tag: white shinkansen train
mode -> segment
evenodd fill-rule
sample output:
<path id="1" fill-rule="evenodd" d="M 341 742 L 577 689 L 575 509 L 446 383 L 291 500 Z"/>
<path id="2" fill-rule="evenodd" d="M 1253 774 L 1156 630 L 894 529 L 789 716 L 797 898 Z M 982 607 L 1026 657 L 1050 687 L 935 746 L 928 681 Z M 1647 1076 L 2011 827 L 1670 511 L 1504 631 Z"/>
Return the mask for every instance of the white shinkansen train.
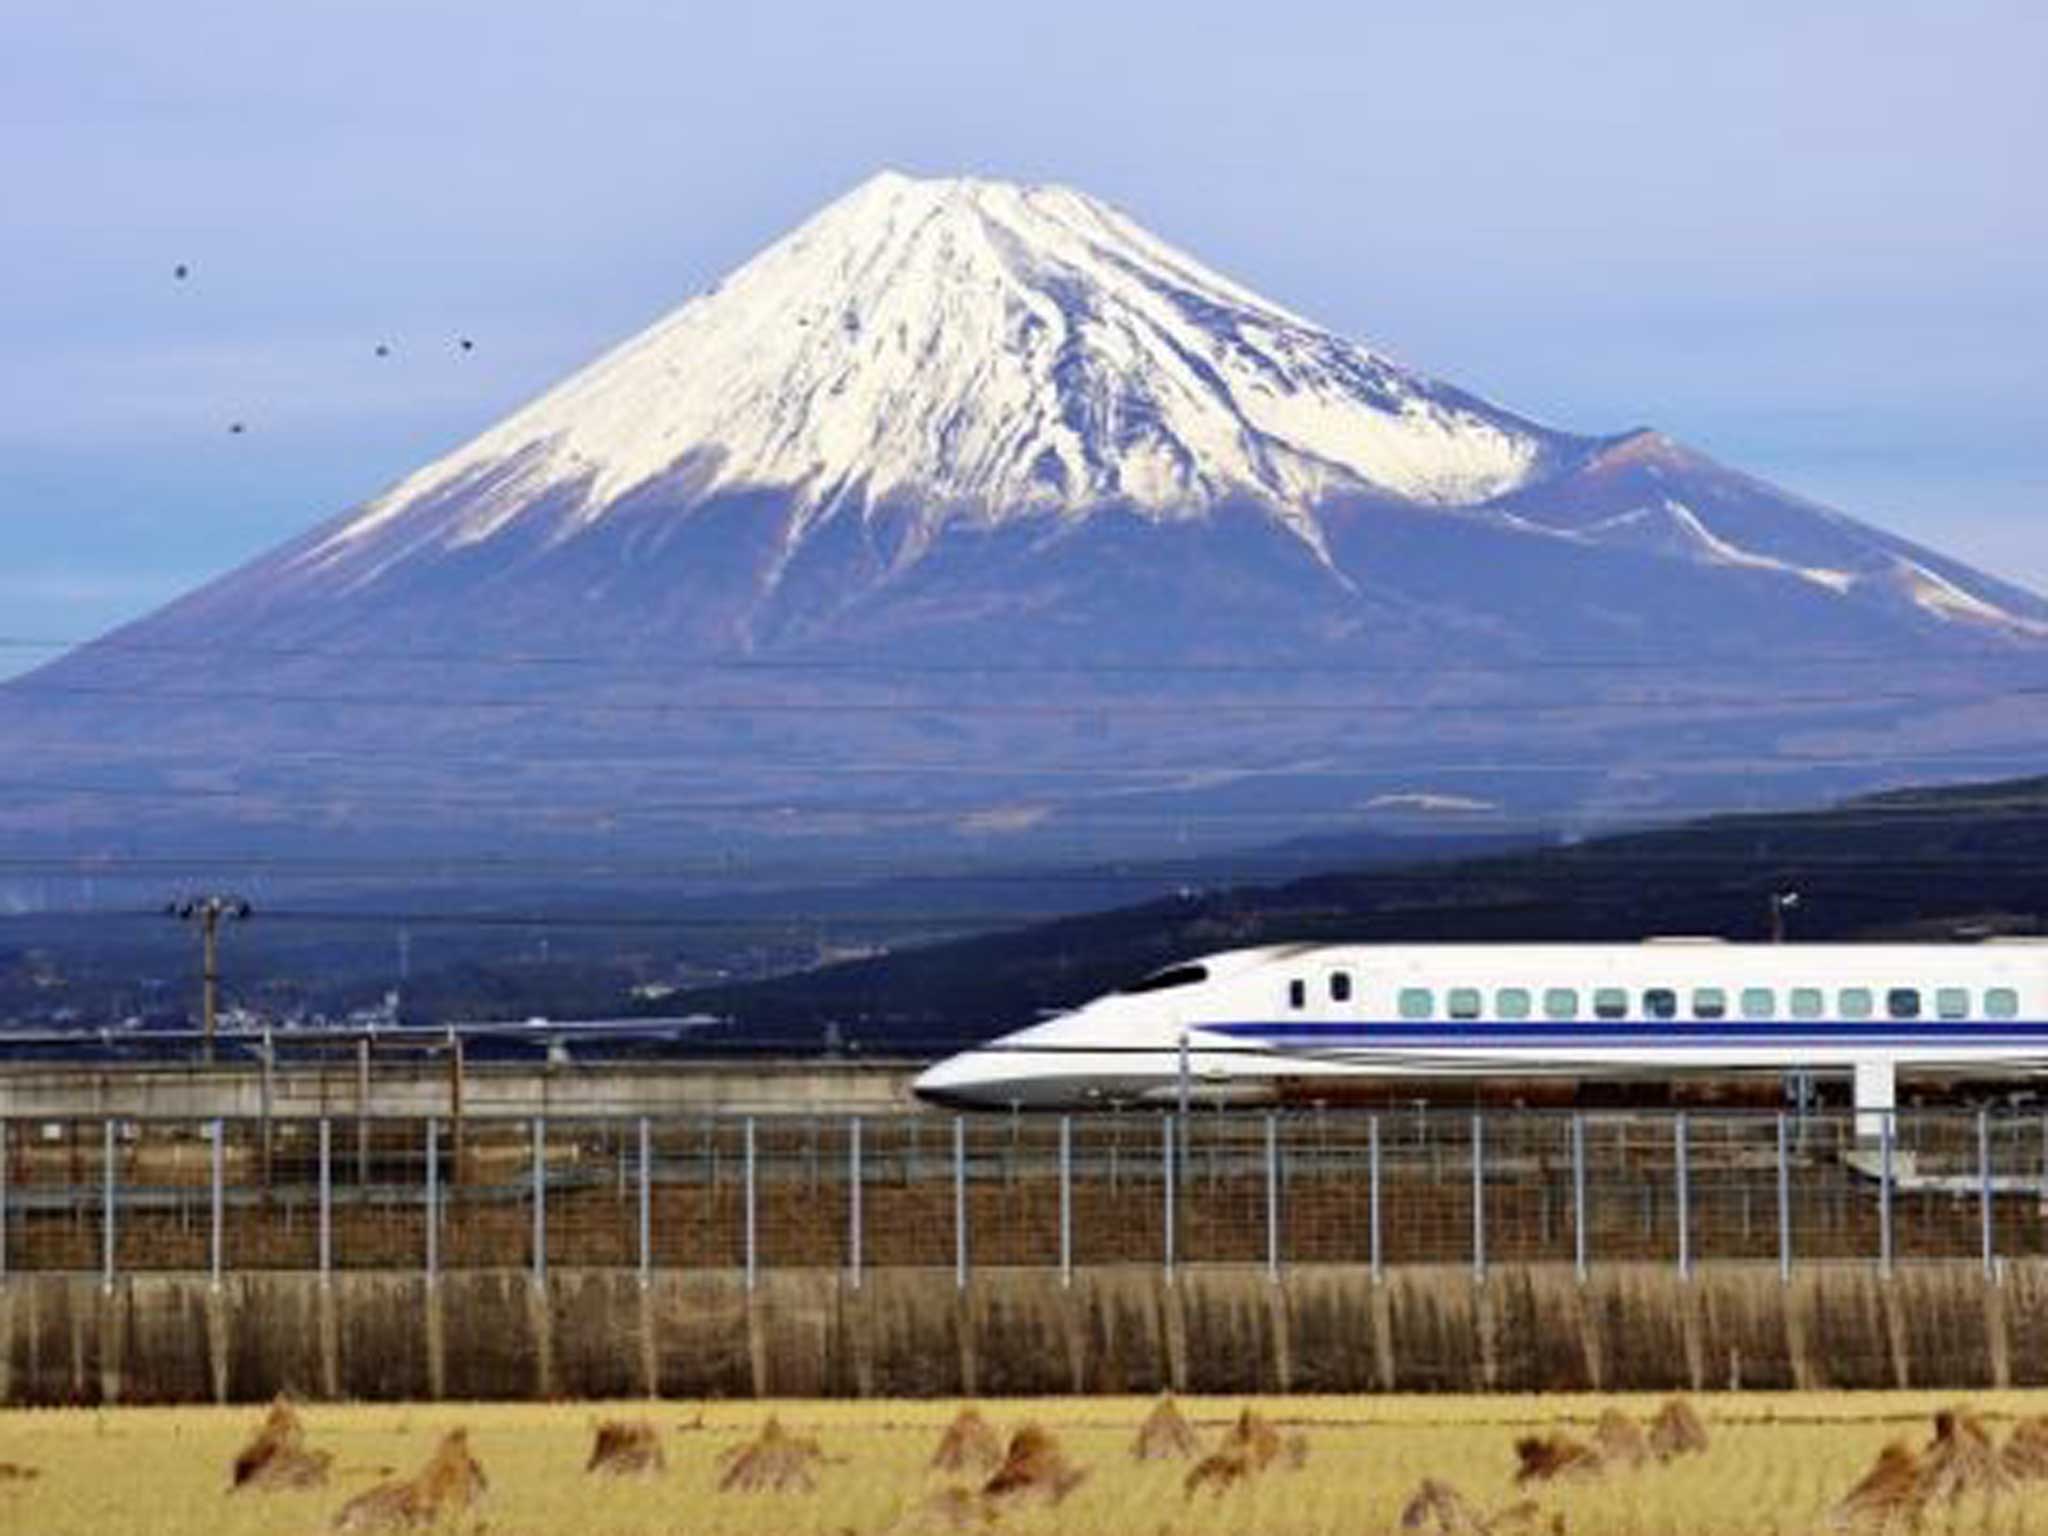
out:
<path id="1" fill-rule="evenodd" d="M 1900 1074 L 2009 1080 L 2048 1070 L 2048 947 L 2000 939 L 1978 944 L 1734 944 L 1711 939 L 1653 939 L 1637 944 L 1293 945 L 1226 951 L 1172 966 L 1074 1010 L 936 1063 L 914 1082 L 926 1100 L 971 1108 L 1082 1108 L 1173 1102 L 1186 1091 L 1199 1103 L 1341 1102 L 1344 1098 L 1460 1081 L 1467 1091 L 1506 1081 L 1576 1093 L 1589 1084 L 1805 1074 L 1851 1078 L 1856 1109 L 1868 1115 L 1893 1108 Z"/>

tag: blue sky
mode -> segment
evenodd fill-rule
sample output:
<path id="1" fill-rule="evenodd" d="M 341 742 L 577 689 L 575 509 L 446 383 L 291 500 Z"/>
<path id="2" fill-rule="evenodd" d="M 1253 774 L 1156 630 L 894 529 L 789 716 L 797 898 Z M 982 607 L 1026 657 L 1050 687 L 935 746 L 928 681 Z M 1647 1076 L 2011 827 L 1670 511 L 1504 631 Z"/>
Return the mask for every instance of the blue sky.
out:
<path id="1" fill-rule="evenodd" d="M 2048 588 L 2048 202 L 2037 158 L 2048 137 L 2048 9 L 2028 4 L 1291 4 L 870 3 L 839 5 L 207 0 L 117 5 L 13 5 L 0 61 L 0 463 L 0 635 L 75 639 L 103 631 L 379 489 L 698 289 L 837 193 L 882 166 L 1063 181 L 1085 188 L 1271 297 L 1426 370 L 1560 425 L 1602 431 L 1652 423 L 1722 458 L 2038 588 Z M 35 655 L 0 649 L 0 672 Z"/>

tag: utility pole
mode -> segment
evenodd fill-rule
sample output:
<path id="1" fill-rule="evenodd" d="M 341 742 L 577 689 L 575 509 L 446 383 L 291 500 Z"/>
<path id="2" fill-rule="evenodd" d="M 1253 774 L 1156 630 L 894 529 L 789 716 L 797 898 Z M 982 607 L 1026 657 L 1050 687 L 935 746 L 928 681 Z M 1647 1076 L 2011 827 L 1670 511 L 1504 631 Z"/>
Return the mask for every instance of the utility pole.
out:
<path id="1" fill-rule="evenodd" d="M 254 911 L 247 901 L 233 895 L 216 894 L 181 899 L 166 905 L 166 915 L 196 924 L 200 932 L 202 951 L 202 997 L 203 1059 L 208 1065 L 214 1062 L 219 982 L 218 951 L 218 931 L 221 920 L 247 920 Z"/>
<path id="2" fill-rule="evenodd" d="M 401 927 L 397 933 L 398 982 L 393 994 L 392 1022 L 395 1027 L 403 1022 L 405 994 L 409 985 L 410 971 L 410 934 L 408 928 Z"/>
<path id="3" fill-rule="evenodd" d="M 1770 913 L 1771 943 L 1782 944 L 1786 937 L 1786 913 L 1800 904 L 1800 893 L 1796 890 L 1772 891 L 1769 899 Z"/>

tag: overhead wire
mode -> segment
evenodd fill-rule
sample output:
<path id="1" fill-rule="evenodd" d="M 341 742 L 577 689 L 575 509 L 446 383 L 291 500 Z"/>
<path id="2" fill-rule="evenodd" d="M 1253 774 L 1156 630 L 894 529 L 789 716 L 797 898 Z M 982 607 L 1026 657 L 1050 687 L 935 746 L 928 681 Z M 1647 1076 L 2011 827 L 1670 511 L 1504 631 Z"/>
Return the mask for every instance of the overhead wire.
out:
<path id="1" fill-rule="evenodd" d="M 932 660 L 891 657 L 772 655 L 645 656 L 615 653 L 506 650 L 405 650 L 309 645 L 264 645 L 227 641 L 205 644 L 126 639 L 113 636 L 63 638 L 0 634 L 0 650 L 125 654 L 173 658 L 216 657 L 501 667 L 646 668 L 664 677 L 693 672 L 959 676 L 1043 673 L 1062 676 L 1355 676 L 1400 677 L 1517 675 L 1548 672 L 1668 671 L 1674 667 L 1755 674 L 1754 657 L 1677 656 L 1540 656 L 1505 658 L 1499 661 L 1435 660 L 1404 663 L 1288 660 L 1194 661 L 1173 658 Z M 1915 665 L 1958 667 L 1982 662 L 2044 665 L 2048 656 L 2007 646 L 1930 653 L 1926 650 L 1805 651 L 1771 659 L 1773 669 Z"/>
<path id="2" fill-rule="evenodd" d="M 250 690 L 227 688 L 174 690 L 142 685 L 48 683 L 29 678 L 6 683 L 5 690 L 22 696 L 145 699 L 155 704 L 194 706 L 303 706 L 330 709 L 464 710 L 649 716 L 756 715 L 870 715 L 1165 718 L 1187 719 L 1188 702 L 1137 703 L 1108 699 L 1047 703 L 1011 700 L 905 699 L 768 699 L 636 700 L 563 696 L 467 696 L 414 691 L 384 694 Z M 1401 700 L 1201 699 L 1195 706 L 1204 716 L 1371 715 L 1495 715 L 1637 713 L 1645 709 L 1704 711 L 1732 708 L 1759 719 L 1778 709 L 1891 704 L 1954 708 L 2048 696 L 2048 681 L 1962 694 L 1860 689 L 1801 694 L 1746 693 L 1741 695 L 1642 699 L 1584 698 L 1546 700 Z"/>

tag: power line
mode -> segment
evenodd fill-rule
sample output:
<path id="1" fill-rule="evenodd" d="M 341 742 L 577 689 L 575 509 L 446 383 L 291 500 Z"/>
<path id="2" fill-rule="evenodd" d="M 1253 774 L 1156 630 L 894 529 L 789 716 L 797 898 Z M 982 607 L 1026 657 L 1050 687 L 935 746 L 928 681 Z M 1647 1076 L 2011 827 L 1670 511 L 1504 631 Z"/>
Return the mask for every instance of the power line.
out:
<path id="1" fill-rule="evenodd" d="M 1204 891 L 1130 896 L 1107 908 L 1008 908 L 979 911 L 953 909 L 867 914 L 814 910 L 764 913 L 760 915 L 527 913 L 346 909 L 264 909 L 264 925 L 304 928 L 423 928 L 578 932 L 721 932 L 802 937 L 805 930 L 855 933 L 893 931 L 963 935 L 1010 930 L 1029 925 L 1092 922 L 1162 906 L 1182 907 L 1189 916 L 1246 901 L 1245 915 L 1280 922 L 1341 915 L 1311 906 L 1297 910 L 1276 902 L 1289 894 L 1287 886 L 1257 886 L 1247 882 Z M 1843 858 L 1772 861 L 1722 857 L 1686 861 L 1693 864 L 1800 873 L 1949 871 L 1954 865 L 1940 861 Z M 1413 871 L 1322 876 L 1303 883 L 1338 882 L 1363 899 L 1386 899 L 1411 893 L 1426 882 L 1423 874 Z M 161 910 L 120 909 L 41 915 L 45 921 L 98 925 L 142 923 L 161 919 Z M 1479 900 L 1445 906 L 1519 906 L 1542 902 L 1540 894 Z M 1920 896 L 1860 888 L 1852 894 L 1856 901 L 1922 901 Z M 1608 892 L 1579 892 L 1578 901 L 1598 903 Z M 1636 861 L 1614 860 L 1613 868 L 1634 868 Z M 2032 867 L 2016 859 L 2007 868 Z"/>
<path id="2" fill-rule="evenodd" d="M 2048 695 L 2048 682 L 1956 694 L 1862 689 L 1801 694 L 1739 694 L 1637 699 L 1585 698 L 1550 700 L 1395 700 L 1204 699 L 1196 703 L 1107 700 L 1070 703 L 977 700 L 715 699 L 666 701 L 587 699 L 561 695 L 517 696 L 465 696 L 421 693 L 367 694 L 230 690 L 174 691 L 138 685 L 36 683 L 33 679 L 5 684 L 7 692 L 36 696 L 140 698 L 162 705 L 311 706 L 323 709 L 467 710 L 648 716 L 760 715 L 825 716 L 963 715 L 1038 718 L 1169 718 L 1295 715 L 1495 715 L 1637 713 L 1645 709 L 1701 711 L 1732 709 L 1753 720 L 1779 709 L 1886 704 L 1912 704 L 1954 708 Z"/>
<path id="3" fill-rule="evenodd" d="M 1323 867 L 1305 864 L 1190 860 L 1185 866 L 1163 864 L 1128 870 L 1086 868 L 928 872 L 873 869 L 841 881 L 799 883 L 801 871 L 783 869 L 776 877 L 815 902 L 830 890 L 852 901 L 885 897 L 887 886 L 1004 887 L 1104 886 L 1140 892 L 1155 887 L 1160 897 L 1219 891 L 1258 884 L 1390 884 L 1406 886 L 1442 879 L 1445 871 L 1509 865 L 1524 873 L 1651 868 L 1785 868 L 1956 871 L 1960 855 L 1922 852 L 1835 852 L 1779 846 L 1747 851 L 1592 844 L 1529 844 L 1482 851 L 1467 850 Z M 0 867 L 144 879 L 213 864 L 170 859 L 103 862 L 87 870 L 53 861 L 5 860 Z M 2001 854 L 1971 851 L 1966 858 L 1971 870 L 2034 870 L 2041 860 L 2030 851 Z M 744 915 L 733 920 L 748 924 L 800 915 L 842 921 L 859 912 L 841 907 Z M 367 860 L 348 866 L 357 872 L 395 877 L 420 874 L 416 864 Z M 471 873 L 559 874 L 572 865 L 533 860 Z M 311 877 L 333 866 L 281 859 L 268 866 L 273 872 Z M 591 876 L 657 872 L 661 866 L 651 865 L 591 865 L 581 871 Z M 892 916 L 943 920 L 960 914 L 957 908 L 889 912 Z M 348 915 L 347 908 L 312 908 L 303 915 L 326 918 Z M 707 894 L 670 898 L 688 903 L 712 900 Z M 712 870 L 679 868 L 668 873 L 710 875 Z M 403 921 L 404 909 L 379 914 Z M 538 916 L 517 921 L 554 921 Z"/>
<path id="4" fill-rule="evenodd" d="M 547 773 L 550 793 L 563 794 L 572 775 L 657 775 L 667 778 L 681 772 L 741 772 L 751 784 L 774 778 L 998 777 L 1008 782 L 1072 779 L 1167 780 L 1117 789 L 1111 793 L 1210 789 L 1265 780 L 1335 780 L 1409 778 L 1424 774 L 1607 774 L 1667 768 L 1683 773 L 1713 773 L 1895 763 L 1972 769 L 1997 762 L 2035 765 L 2048 775 L 2048 750 L 2025 748 L 1955 748 L 1940 752 L 1873 751 L 1707 757 L 1683 742 L 1671 742 L 1668 756 L 1650 755 L 1633 745 L 1627 756 L 1551 761 L 1493 757 L 1440 758 L 1392 756 L 1377 762 L 1332 760 L 1343 748 L 1304 748 L 1318 754 L 1302 762 L 1241 765 L 1120 761 L 1091 763 L 909 758 L 864 762 L 778 756 L 773 761 L 690 753 L 559 760 L 530 754 L 439 751 L 404 765 L 411 772 L 426 764 L 442 768 L 514 767 Z M 122 795 L 140 793 L 172 798 L 238 798 L 291 792 L 286 784 L 142 786 L 43 780 L 0 781 L 0 793 L 12 785 L 28 792 Z M 266 773 L 282 763 L 360 768 L 382 761 L 372 755 L 265 750 L 257 766 Z M 303 785 L 340 798 L 383 791 L 378 780 Z M 51 758 L 77 757 L 96 765 L 110 761 L 110 751 L 102 745 L 88 752 L 44 752 Z M 434 797 L 429 803 L 468 806 L 486 802 L 473 792 L 456 797 Z M 161 755 L 138 753 L 135 760 L 156 768 Z"/>
<path id="5" fill-rule="evenodd" d="M 1758 663 L 1751 657 L 1528 657 L 1489 662 L 1439 661 L 1394 664 L 1365 662 L 1127 660 L 1014 660 L 936 661 L 853 657 L 719 656 L 686 659 L 621 656 L 617 654 L 447 650 L 409 651 L 313 646 L 264 646 L 230 642 L 196 645 L 97 637 L 63 639 L 10 635 L 0 637 L 0 650 L 113 653 L 172 658 L 202 656 L 460 666 L 617 669 L 623 664 L 644 667 L 664 678 L 692 672 L 955 676 L 1035 674 L 1066 676 L 1229 676 L 1320 675 L 1406 677 L 1450 675 L 1515 676 L 1533 672 L 1724 670 L 1753 674 Z M 1988 646 L 1932 655 L 1925 650 L 1808 652 L 1771 658 L 1772 669 L 1917 665 L 1962 666 L 1980 662 L 2042 664 L 2040 653 Z"/>
<path id="6" fill-rule="evenodd" d="M 411 794 L 373 786 L 325 785 L 221 787 L 93 784 L 68 780 L 0 781 L 0 797 L 136 802 L 245 804 L 251 808 L 513 815 L 602 835 L 605 823 L 642 828 L 655 819 L 717 816 L 842 824 L 929 824 L 999 835 L 1003 816 L 1031 818 L 1035 829 L 1122 825 L 1328 822 L 1338 817 L 1345 831 L 1391 833 L 1420 828 L 1489 833 L 1525 828 L 1645 827 L 1707 817 L 1817 817 L 1832 825 L 1948 822 L 1960 814 L 2048 815 L 2048 794 L 2034 801 L 2002 796 L 1937 798 L 1889 806 L 1862 801 L 1813 808 L 1748 806 L 1710 799 L 1649 800 L 1525 807 L 1489 802 L 1439 807 L 1402 804 L 1402 796 L 1427 789 L 1389 790 L 1387 803 L 1330 804 L 1305 796 L 1299 806 L 1186 804 L 1185 796 L 1225 793 L 1241 784 L 1399 781 L 1410 786 L 1431 775 L 1582 774 L 1596 780 L 1617 767 L 1639 774 L 1654 768 L 1673 778 L 1751 776 L 1761 770 L 1790 774 L 1800 769 L 1911 763 L 1977 768 L 2000 762 L 2042 765 L 2041 753 L 1836 755 L 1713 763 L 1628 760 L 1605 764 L 1440 763 L 1345 770 L 1283 770 L 1239 775 L 1227 784 L 1133 783 L 1085 798 L 1059 799 L 1013 790 L 1000 802 L 815 802 L 791 795 L 746 799 L 579 799 L 558 784 L 545 787 L 546 803 L 521 795 Z M 1129 803 L 1154 797 L 1168 800 L 1158 806 Z M 416 861 L 431 864 L 437 855 L 423 851 Z"/>

